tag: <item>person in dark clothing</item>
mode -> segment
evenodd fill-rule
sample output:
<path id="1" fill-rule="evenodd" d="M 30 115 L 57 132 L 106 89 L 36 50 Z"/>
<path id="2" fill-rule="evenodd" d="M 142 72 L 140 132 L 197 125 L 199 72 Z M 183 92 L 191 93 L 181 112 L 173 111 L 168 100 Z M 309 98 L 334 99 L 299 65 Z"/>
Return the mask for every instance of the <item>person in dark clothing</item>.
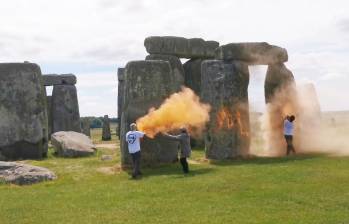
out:
<path id="1" fill-rule="evenodd" d="M 293 115 L 289 116 L 288 115 L 284 121 L 284 134 L 287 146 L 286 149 L 287 150 L 286 154 L 289 155 L 292 151 L 294 154 L 296 153 L 293 145 L 293 138 L 294 126 L 293 121 L 295 120 L 295 116 Z"/>
<path id="2" fill-rule="evenodd" d="M 164 136 L 170 139 L 177 141 L 179 141 L 180 145 L 180 162 L 182 166 L 184 174 L 185 173 L 189 173 L 189 166 L 187 160 L 187 158 L 189 158 L 191 154 L 190 136 L 185 128 L 181 128 L 181 133 L 178 135 L 174 135 L 164 134 Z"/>

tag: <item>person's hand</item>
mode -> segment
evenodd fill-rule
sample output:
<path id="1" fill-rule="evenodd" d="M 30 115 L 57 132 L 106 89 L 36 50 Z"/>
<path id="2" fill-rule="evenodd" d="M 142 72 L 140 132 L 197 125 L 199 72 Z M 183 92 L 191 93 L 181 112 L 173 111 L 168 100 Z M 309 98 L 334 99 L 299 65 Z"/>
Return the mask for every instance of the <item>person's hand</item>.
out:
<path id="1" fill-rule="evenodd" d="M 163 132 L 165 133 L 159 132 L 161 133 L 156 134 L 163 137 L 165 137 L 169 134 L 165 132 Z"/>

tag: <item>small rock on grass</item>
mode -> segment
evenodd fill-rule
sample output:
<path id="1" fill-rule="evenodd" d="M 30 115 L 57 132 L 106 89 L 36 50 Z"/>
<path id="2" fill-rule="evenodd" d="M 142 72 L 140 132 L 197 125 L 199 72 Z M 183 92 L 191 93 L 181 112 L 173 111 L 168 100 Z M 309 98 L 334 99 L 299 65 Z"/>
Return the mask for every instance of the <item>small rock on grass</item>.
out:
<path id="1" fill-rule="evenodd" d="M 51 171 L 46 168 L 19 163 L 13 162 L 6 162 L 0 161 L 0 182 L 10 183 L 20 185 L 26 185 L 38 183 L 44 181 L 53 180 L 57 178 L 57 176 Z"/>

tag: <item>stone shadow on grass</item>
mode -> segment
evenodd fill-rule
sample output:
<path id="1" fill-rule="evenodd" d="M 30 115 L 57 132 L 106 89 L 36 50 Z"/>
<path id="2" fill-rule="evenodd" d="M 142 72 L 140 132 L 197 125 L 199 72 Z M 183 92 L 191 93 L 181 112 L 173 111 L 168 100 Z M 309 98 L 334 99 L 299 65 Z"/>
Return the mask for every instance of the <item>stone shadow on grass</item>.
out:
<path id="1" fill-rule="evenodd" d="M 247 159 L 241 158 L 227 160 L 221 161 L 210 160 L 210 164 L 220 166 L 236 166 L 252 164 L 260 165 L 279 164 L 306 160 L 320 158 L 325 156 L 326 155 L 318 154 L 297 154 L 299 155 L 294 155 L 286 157 L 259 157 L 245 158 Z"/>
<path id="2" fill-rule="evenodd" d="M 191 166 L 189 167 L 190 171 L 188 174 L 184 174 L 180 165 L 176 166 L 177 165 L 172 165 L 168 166 L 160 166 L 152 168 L 145 168 L 141 169 L 142 173 L 143 173 L 142 178 L 146 178 L 154 176 L 172 176 L 176 178 L 190 177 L 199 175 L 203 175 L 214 171 L 214 169 L 212 168 L 203 168 L 195 167 Z M 129 170 L 128 172 L 130 176 L 131 175 L 131 171 Z"/>

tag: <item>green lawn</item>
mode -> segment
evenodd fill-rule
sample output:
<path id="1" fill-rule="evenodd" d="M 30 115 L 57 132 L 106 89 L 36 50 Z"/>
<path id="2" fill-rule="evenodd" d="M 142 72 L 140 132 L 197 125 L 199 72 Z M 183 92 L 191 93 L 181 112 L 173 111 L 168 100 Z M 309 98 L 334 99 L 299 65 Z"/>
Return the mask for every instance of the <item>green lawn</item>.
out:
<path id="1" fill-rule="evenodd" d="M 56 172 L 59 179 L 30 186 L 0 185 L 0 224 L 15 223 L 168 223 L 315 223 L 349 223 L 349 157 L 327 157 L 319 155 L 307 155 L 285 158 L 259 158 L 222 162 L 211 164 L 203 160 L 204 155 L 201 150 L 195 150 L 192 159 L 197 162 L 191 165 L 192 174 L 186 176 L 182 174 L 178 164 L 143 170 L 145 176 L 140 180 L 130 180 L 128 174 L 118 169 L 119 153 L 109 148 L 100 148 L 96 156 L 87 158 L 75 159 L 56 158 L 50 153 L 47 159 L 40 161 L 27 161 L 32 164 L 46 167 Z M 113 161 L 100 161 L 101 154 L 114 154 Z M 100 135 L 95 129 L 93 139 L 98 140 Z M 114 137 L 112 143 L 116 142 Z M 109 142 L 99 142 L 104 144 Z"/>

